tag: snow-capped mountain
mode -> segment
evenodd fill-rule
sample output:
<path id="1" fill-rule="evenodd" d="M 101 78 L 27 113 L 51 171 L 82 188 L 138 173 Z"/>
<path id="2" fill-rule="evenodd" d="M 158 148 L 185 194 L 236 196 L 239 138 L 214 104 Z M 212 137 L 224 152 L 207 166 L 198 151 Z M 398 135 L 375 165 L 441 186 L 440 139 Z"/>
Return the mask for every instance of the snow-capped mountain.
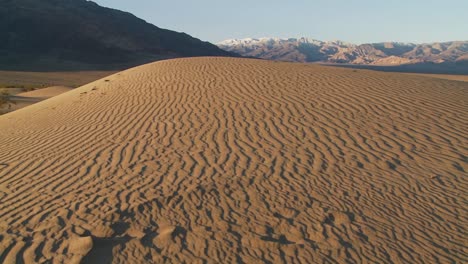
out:
<path id="1" fill-rule="evenodd" d="M 394 65 L 411 64 L 427 62 L 438 63 L 464 61 L 468 61 L 468 41 L 458 41 L 438 43 L 420 44 L 393 42 L 362 44 L 358 45 L 339 41 L 323 41 L 306 38 L 248 38 L 244 39 L 232 39 L 223 41 L 217 44 L 219 47 L 225 50 L 237 53 L 244 56 L 275 60 L 301 62 L 317 62 L 380 65 Z"/>

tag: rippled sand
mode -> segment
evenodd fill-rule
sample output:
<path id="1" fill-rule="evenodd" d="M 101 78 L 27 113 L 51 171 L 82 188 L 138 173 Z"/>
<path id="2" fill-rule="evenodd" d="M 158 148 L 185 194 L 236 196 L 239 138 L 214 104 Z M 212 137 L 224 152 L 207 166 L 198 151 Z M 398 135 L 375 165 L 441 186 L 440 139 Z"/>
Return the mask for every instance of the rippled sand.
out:
<path id="1" fill-rule="evenodd" d="M 194 58 L 163 61 L 127 70 L 53 98 L 0 117 L 0 262 L 113 263 L 282 263 L 461 263 L 468 260 L 467 229 L 468 83 L 400 74 L 244 59 L 216 58 Z"/>

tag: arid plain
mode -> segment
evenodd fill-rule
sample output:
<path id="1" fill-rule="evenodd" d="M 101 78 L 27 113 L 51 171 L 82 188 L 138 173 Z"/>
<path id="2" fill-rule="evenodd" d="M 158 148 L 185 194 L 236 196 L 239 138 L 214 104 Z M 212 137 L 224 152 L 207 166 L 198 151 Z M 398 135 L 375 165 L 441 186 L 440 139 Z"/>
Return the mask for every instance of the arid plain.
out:
<path id="1" fill-rule="evenodd" d="M 467 225 L 468 83 L 422 76 L 246 59 L 204 57 L 162 61 L 127 70 L 0 117 L 0 263 L 7 263 L 183 263 L 462 263 L 468 261 L 466 227 Z"/>

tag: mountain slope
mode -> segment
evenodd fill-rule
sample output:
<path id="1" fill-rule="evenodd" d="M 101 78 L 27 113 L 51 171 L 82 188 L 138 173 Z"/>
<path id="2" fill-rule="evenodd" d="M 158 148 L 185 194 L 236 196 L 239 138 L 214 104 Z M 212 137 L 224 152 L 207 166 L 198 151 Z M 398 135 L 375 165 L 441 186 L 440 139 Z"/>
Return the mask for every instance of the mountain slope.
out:
<path id="1" fill-rule="evenodd" d="M 33 67 L 37 65 L 77 67 L 87 65 L 133 65 L 164 58 L 195 56 L 229 56 L 233 55 L 207 42 L 203 42 L 186 34 L 159 28 L 126 12 L 102 7 L 90 1 L 82 0 L 0 0 L 0 62 L 5 67 L 18 65 L 22 66 L 29 65 Z"/>
<path id="2" fill-rule="evenodd" d="M 338 41 L 326 42 L 304 38 L 294 39 L 267 38 L 253 39 L 249 38 L 247 39 L 236 39 L 223 41 L 217 45 L 225 50 L 238 53 L 242 55 L 247 56 L 285 61 L 304 62 L 316 62 L 339 63 L 366 65 L 397 65 L 423 63 L 453 63 L 466 61 L 468 53 L 468 41 L 459 41 L 440 43 L 425 44 L 397 43 L 377 43 L 357 45 Z"/>
<path id="3" fill-rule="evenodd" d="M 467 177 L 468 83 L 401 74 L 236 58 L 185 58 L 157 62 L 121 72 L 53 98 L 0 117 L 0 263 L 144 263 L 466 263 Z"/>

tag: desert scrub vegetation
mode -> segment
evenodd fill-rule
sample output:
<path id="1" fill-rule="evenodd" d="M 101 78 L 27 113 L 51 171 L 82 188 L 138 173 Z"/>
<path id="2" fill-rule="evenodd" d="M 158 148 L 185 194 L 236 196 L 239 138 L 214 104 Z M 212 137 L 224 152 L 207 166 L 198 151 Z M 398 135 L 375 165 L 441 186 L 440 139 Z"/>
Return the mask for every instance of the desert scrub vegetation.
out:
<path id="1" fill-rule="evenodd" d="M 12 106 L 13 105 L 17 103 L 15 102 L 10 100 L 10 93 L 8 91 L 4 90 L 0 91 L 0 108 L 5 108 L 3 107 L 7 106 L 7 110 L 10 110 Z M 0 113 L 1 115 L 1 111 Z"/>
<path id="2" fill-rule="evenodd" d="M 46 87 L 46 85 L 42 85 L 24 84 L 0 84 L 0 88 L 18 88 L 22 89 L 25 92 L 36 90 L 39 87 Z"/>

